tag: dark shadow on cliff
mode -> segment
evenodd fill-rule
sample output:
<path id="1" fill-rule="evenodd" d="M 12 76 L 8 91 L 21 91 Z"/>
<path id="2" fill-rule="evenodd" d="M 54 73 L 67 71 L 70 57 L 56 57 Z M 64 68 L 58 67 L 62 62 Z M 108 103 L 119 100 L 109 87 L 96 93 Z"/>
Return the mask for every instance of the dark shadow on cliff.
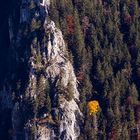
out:
<path id="1" fill-rule="evenodd" d="M 9 37 L 9 30 L 8 21 L 9 13 L 11 12 L 12 8 L 12 4 L 13 0 L 2 0 L 0 6 L 0 90 L 2 89 L 4 82 L 5 76 L 7 75 L 9 68 L 8 59 L 8 54 L 10 42 Z M 9 136 L 8 131 L 11 126 L 11 119 L 8 118 L 11 118 L 11 110 L 9 109 L 2 109 L 0 106 L 0 139 L 5 140 L 10 140 L 11 138 Z"/>

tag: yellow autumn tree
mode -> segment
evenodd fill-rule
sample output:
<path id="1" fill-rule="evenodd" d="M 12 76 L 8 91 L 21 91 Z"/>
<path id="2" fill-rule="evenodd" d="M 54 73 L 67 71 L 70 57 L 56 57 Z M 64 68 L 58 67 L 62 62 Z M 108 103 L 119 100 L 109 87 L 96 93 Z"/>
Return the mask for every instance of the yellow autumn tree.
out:
<path id="1" fill-rule="evenodd" d="M 89 114 L 93 116 L 94 115 L 98 112 L 100 108 L 99 103 L 98 101 L 94 100 L 89 102 L 88 103 L 87 107 L 88 107 Z"/>

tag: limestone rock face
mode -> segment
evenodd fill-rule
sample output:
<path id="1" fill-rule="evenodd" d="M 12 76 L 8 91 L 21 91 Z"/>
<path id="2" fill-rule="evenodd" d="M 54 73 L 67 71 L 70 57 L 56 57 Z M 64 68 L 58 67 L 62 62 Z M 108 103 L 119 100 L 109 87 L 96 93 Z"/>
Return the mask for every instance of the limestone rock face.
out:
<path id="1" fill-rule="evenodd" d="M 70 60 L 66 45 L 65 44 L 61 30 L 56 27 L 54 22 L 50 19 L 48 13 L 50 2 L 49 0 L 43 0 L 42 4 L 40 1 L 35 0 L 31 2 L 27 0 L 23 0 L 20 6 L 19 29 L 17 29 L 17 33 L 14 33 L 13 27 L 15 26 L 11 15 L 9 20 L 11 47 L 15 52 L 16 56 L 17 67 L 18 69 L 18 64 L 26 64 L 27 68 L 26 73 L 26 77 L 25 81 L 19 78 L 20 83 L 22 80 L 24 84 L 19 85 L 18 90 L 13 94 L 11 89 L 6 91 L 6 87 L 2 92 L 6 92 L 6 101 L 2 93 L 2 101 L 4 106 L 11 107 L 12 117 L 12 133 L 13 131 L 12 140 L 18 140 L 22 139 L 29 140 L 32 138 L 36 140 L 52 140 L 56 139 L 69 140 L 76 140 L 80 134 L 79 120 L 83 116 L 78 106 L 79 98 L 79 93 L 77 87 L 77 80 L 75 75 L 73 66 Z M 63 89 L 64 93 L 63 94 L 54 90 L 52 95 L 51 102 L 57 102 L 53 107 L 54 112 L 59 117 L 59 121 L 54 120 L 50 114 L 44 114 L 44 116 L 37 116 L 33 110 L 29 110 L 30 106 L 31 105 L 38 100 L 39 96 L 41 97 L 44 93 L 38 91 L 38 79 L 39 71 L 42 78 L 41 81 L 41 90 L 45 92 L 45 87 L 48 80 L 53 86 L 49 88 L 56 88 Z M 39 37 L 37 33 L 39 30 L 42 35 L 39 43 Z M 30 25 L 31 27 L 30 34 L 26 34 L 26 29 L 29 30 Z M 18 50 L 23 49 L 23 54 L 18 54 Z M 28 43 L 32 39 L 31 43 L 22 45 L 21 42 L 26 43 L 26 39 Z M 12 79 L 16 78 L 16 73 L 14 73 Z M 11 96 L 15 96 L 17 97 L 13 100 Z M 36 12 L 35 6 L 39 7 Z M 29 47 L 24 49 L 23 46 Z M 25 114 L 27 111 L 27 109 L 29 114 Z M 70 96 L 69 99 L 66 94 Z M 33 113 L 35 115 L 30 115 Z M 35 105 L 32 106 L 35 108 Z M 39 102 L 43 102 L 42 100 Z"/>

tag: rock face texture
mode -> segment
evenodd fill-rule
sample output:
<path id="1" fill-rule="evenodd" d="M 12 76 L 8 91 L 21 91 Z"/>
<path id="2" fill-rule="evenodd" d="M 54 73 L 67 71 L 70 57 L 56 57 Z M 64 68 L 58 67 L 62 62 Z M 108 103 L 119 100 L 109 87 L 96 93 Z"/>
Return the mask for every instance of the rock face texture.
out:
<path id="1" fill-rule="evenodd" d="M 5 3 L 0 5 L 0 13 L 1 17 L 0 28 L 0 140 L 122 140 L 138 139 L 140 126 L 140 86 L 139 88 L 140 79 L 140 4 L 137 0 L 133 1 L 127 0 L 7 0 L 9 1 L 1 0 Z"/>
<path id="2" fill-rule="evenodd" d="M 79 93 L 77 87 L 77 80 L 75 75 L 73 66 L 72 66 L 66 46 L 63 37 L 62 32 L 56 27 L 54 22 L 49 19 L 48 11 L 50 2 L 49 0 L 43 0 L 42 4 L 39 0 L 34 1 L 22 0 L 20 7 L 19 24 L 18 22 L 19 29 L 16 31 L 14 31 L 14 23 L 13 14 L 9 19 L 9 31 L 11 44 L 11 48 L 15 51 L 16 56 L 12 56 L 13 59 L 16 59 L 16 68 L 20 67 L 19 63 L 25 64 L 26 68 L 21 69 L 21 71 L 25 71 L 26 78 L 24 82 L 19 75 L 18 81 L 24 84 L 24 88 L 20 83 L 18 93 L 12 93 L 12 85 L 8 84 L 4 86 L 0 96 L 3 108 L 10 108 L 12 117 L 11 123 L 12 125 L 12 140 L 19 140 L 23 139 L 28 140 L 32 139 L 39 140 L 52 140 L 56 139 L 71 140 L 76 140 L 80 134 L 80 131 L 78 119 L 83 116 L 77 104 L 79 101 Z M 29 101 L 34 103 L 32 107 L 36 109 L 38 108 L 36 104 L 40 104 L 41 103 L 36 103 L 39 97 L 46 96 L 41 94 L 47 94 L 42 91 L 38 91 L 38 84 L 39 78 L 41 89 L 45 91 L 47 81 L 52 85 L 52 95 L 48 95 L 52 102 L 50 106 L 53 108 L 55 116 L 51 116 L 50 111 L 46 112 L 42 111 L 39 115 L 35 112 L 34 114 L 30 109 Z M 59 118 L 55 123 L 51 117 L 55 117 L 56 113 Z M 14 75 L 10 75 L 11 80 L 15 80 L 15 73 L 12 74 Z M 26 30 L 31 30 L 30 36 L 26 34 Z M 62 89 L 65 93 L 63 94 L 55 89 Z M 23 49 L 23 54 L 18 54 L 18 50 Z M 12 96 L 16 96 L 17 99 L 12 100 Z M 40 37 L 36 34 L 41 33 Z M 28 47 L 27 49 L 22 47 L 24 46 Z M 70 91 L 66 91 L 69 87 Z M 24 114 L 28 112 L 30 115 Z M 24 90 L 20 91 L 22 87 Z M 44 102 L 42 100 L 37 102 Z"/>

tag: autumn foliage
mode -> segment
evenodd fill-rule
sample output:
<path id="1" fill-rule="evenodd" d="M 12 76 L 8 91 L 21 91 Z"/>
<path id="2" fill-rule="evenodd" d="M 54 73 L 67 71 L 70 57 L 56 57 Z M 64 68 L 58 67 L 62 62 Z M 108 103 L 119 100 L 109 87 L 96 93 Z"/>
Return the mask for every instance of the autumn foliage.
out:
<path id="1" fill-rule="evenodd" d="M 116 133 L 117 133 L 115 128 L 113 128 L 111 132 L 109 134 L 109 140 L 116 140 L 117 136 Z"/>
<path id="2" fill-rule="evenodd" d="M 89 102 L 88 103 L 88 108 L 89 114 L 93 116 L 94 115 L 98 112 L 100 108 L 99 103 L 98 101 L 94 100 Z"/>
<path id="3" fill-rule="evenodd" d="M 66 18 L 67 24 L 67 30 L 68 34 L 73 34 L 74 32 L 74 20 L 72 15 L 68 15 Z"/>
<path id="4" fill-rule="evenodd" d="M 136 120 L 139 124 L 140 120 L 140 105 L 139 103 L 136 107 Z"/>
<path id="5" fill-rule="evenodd" d="M 78 81 L 81 82 L 84 80 L 84 72 L 81 70 L 79 71 L 78 72 L 76 75 Z"/>

